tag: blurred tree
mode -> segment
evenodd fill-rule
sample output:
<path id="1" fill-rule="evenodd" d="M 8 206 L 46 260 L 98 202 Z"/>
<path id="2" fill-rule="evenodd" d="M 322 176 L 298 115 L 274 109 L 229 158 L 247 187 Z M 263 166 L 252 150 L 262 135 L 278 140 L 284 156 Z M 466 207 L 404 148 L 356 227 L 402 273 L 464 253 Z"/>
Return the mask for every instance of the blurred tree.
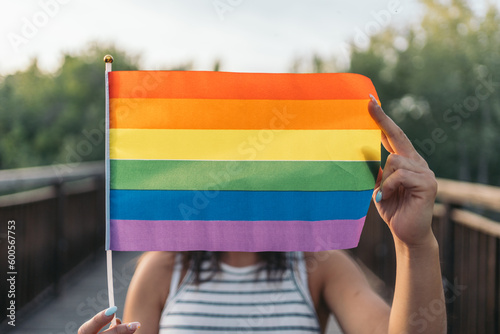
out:
<path id="1" fill-rule="evenodd" d="M 390 27 L 371 37 L 369 46 L 363 50 L 351 42 L 351 62 L 348 71 L 363 74 L 371 78 L 375 85 L 385 109 L 404 130 L 415 146 L 438 176 L 476 182 L 500 185 L 500 69 L 500 9 L 490 3 L 485 13 L 481 14 L 472 11 L 465 0 L 452 0 L 445 4 L 436 0 L 420 0 L 425 9 L 420 25 L 407 27 L 403 31 Z"/>
<path id="2" fill-rule="evenodd" d="M 88 48 L 77 56 L 66 54 L 59 69 L 54 73 L 42 73 L 38 68 L 36 58 L 28 69 L 5 77 L 0 83 L 0 165 L 2 169 L 54 164 L 70 164 L 85 161 L 104 159 L 104 69 L 103 56 L 108 53 L 113 55 L 117 61 L 113 65 L 113 70 L 137 70 L 139 62 L 139 57 L 128 55 L 124 52 L 113 47 L 105 48 L 92 43 Z M 185 69 L 191 66 L 187 63 L 175 69 Z"/>

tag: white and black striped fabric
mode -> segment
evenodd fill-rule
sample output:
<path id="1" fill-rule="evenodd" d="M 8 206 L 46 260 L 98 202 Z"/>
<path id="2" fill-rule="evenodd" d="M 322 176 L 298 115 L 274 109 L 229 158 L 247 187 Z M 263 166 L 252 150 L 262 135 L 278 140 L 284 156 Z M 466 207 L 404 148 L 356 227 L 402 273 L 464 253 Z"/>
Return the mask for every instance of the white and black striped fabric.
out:
<path id="1" fill-rule="evenodd" d="M 289 267 L 281 278 L 272 278 L 268 279 L 266 271 L 261 269 L 262 263 L 246 267 L 233 267 L 221 262 L 221 271 L 210 279 L 197 285 L 193 284 L 194 276 L 193 272 L 189 270 L 179 288 L 175 292 L 176 283 L 170 290 L 174 293 L 169 296 L 160 321 L 160 334 L 215 333 L 298 333 L 320 333 L 320 327 L 307 286 L 307 279 L 302 253 L 289 254 Z M 201 276 L 202 280 L 209 277 L 210 272 L 202 269 Z M 176 266 L 175 270 L 179 271 L 181 266 Z M 173 277 L 178 276 L 175 272 Z"/>

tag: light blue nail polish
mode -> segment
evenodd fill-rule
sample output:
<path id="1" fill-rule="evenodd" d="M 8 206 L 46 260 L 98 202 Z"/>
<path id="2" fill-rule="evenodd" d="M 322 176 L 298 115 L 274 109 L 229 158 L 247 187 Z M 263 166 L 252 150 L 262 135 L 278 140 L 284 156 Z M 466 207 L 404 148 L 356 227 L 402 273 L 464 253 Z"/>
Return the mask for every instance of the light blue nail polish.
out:
<path id="1" fill-rule="evenodd" d="M 117 309 L 117 308 L 118 307 L 114 306 L 112 307 L 111 307 L 107 309 L 106 308 L 105 314 L 106 316 L 110 316 L 116 313 Z"/>
<path id="2" fill-rule="evenodd" d="M 376 198 L 375 199 L 378 204 L 382 199 L 382 194 L 381 190 L 379 190 L 376 195 Z"/>

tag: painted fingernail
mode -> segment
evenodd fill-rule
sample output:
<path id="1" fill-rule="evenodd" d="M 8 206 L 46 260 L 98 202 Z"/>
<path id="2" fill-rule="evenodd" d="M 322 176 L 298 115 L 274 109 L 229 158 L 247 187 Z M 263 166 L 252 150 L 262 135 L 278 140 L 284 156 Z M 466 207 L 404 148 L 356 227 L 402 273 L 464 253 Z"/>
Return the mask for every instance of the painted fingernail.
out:
<path id="1" fill-rule="evenodd" d="M 376 198 L 375 199 L 378 204 L 382 199 L 382 192 L 383 191 L 379 190 L 376 195 Z"/>
<path id="2" fill-rule="evenodd" d="M 128 324 L 127 323 L 127 328 L 132 331 L 134 331 L 140 328 L 141 326 L 142 325 L 138 322 L 132 322 Z"/>
<path id="3" fill-rule="evenodd" d="M 371 93 L 370 95 L 370 99 L 374 102 L 380 107 L 380 102 L 379 104 L 377 100 Z"/>
<path id="4" fill-rule="evenodd" d="M 110 316 L 116 313 L 117 309 L 117 308 L 118 307 L 114 306 L 109 308 L 105 310 L 105 316 Z"/>

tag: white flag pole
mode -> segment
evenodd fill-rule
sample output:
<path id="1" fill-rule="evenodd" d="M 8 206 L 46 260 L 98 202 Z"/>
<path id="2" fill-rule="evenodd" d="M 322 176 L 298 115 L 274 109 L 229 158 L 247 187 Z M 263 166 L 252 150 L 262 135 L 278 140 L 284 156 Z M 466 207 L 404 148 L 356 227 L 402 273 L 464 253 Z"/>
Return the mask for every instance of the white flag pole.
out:
<path id="1" fill-rule="evenodd" d="M 109 203 L 110 185 L 109 138 L 109 84 L 108 75 L 112 70 L 113 57 L 109 55 L 104 56 L 105 68 L 105 122 L 106 126 L 105 141 L 105 190 L 106 194 L 105 197 L 105 212 L 106 234 L 105 247 L 106 251 L 107 273 L 108 296 L 109 302 L 109 307 L 115 306 L 114 296 L 113 279 L 112 252 L 110 248 L 110 218 Z M 116 316 L 114 316 L 111 324 L 116 326 Z"/>

